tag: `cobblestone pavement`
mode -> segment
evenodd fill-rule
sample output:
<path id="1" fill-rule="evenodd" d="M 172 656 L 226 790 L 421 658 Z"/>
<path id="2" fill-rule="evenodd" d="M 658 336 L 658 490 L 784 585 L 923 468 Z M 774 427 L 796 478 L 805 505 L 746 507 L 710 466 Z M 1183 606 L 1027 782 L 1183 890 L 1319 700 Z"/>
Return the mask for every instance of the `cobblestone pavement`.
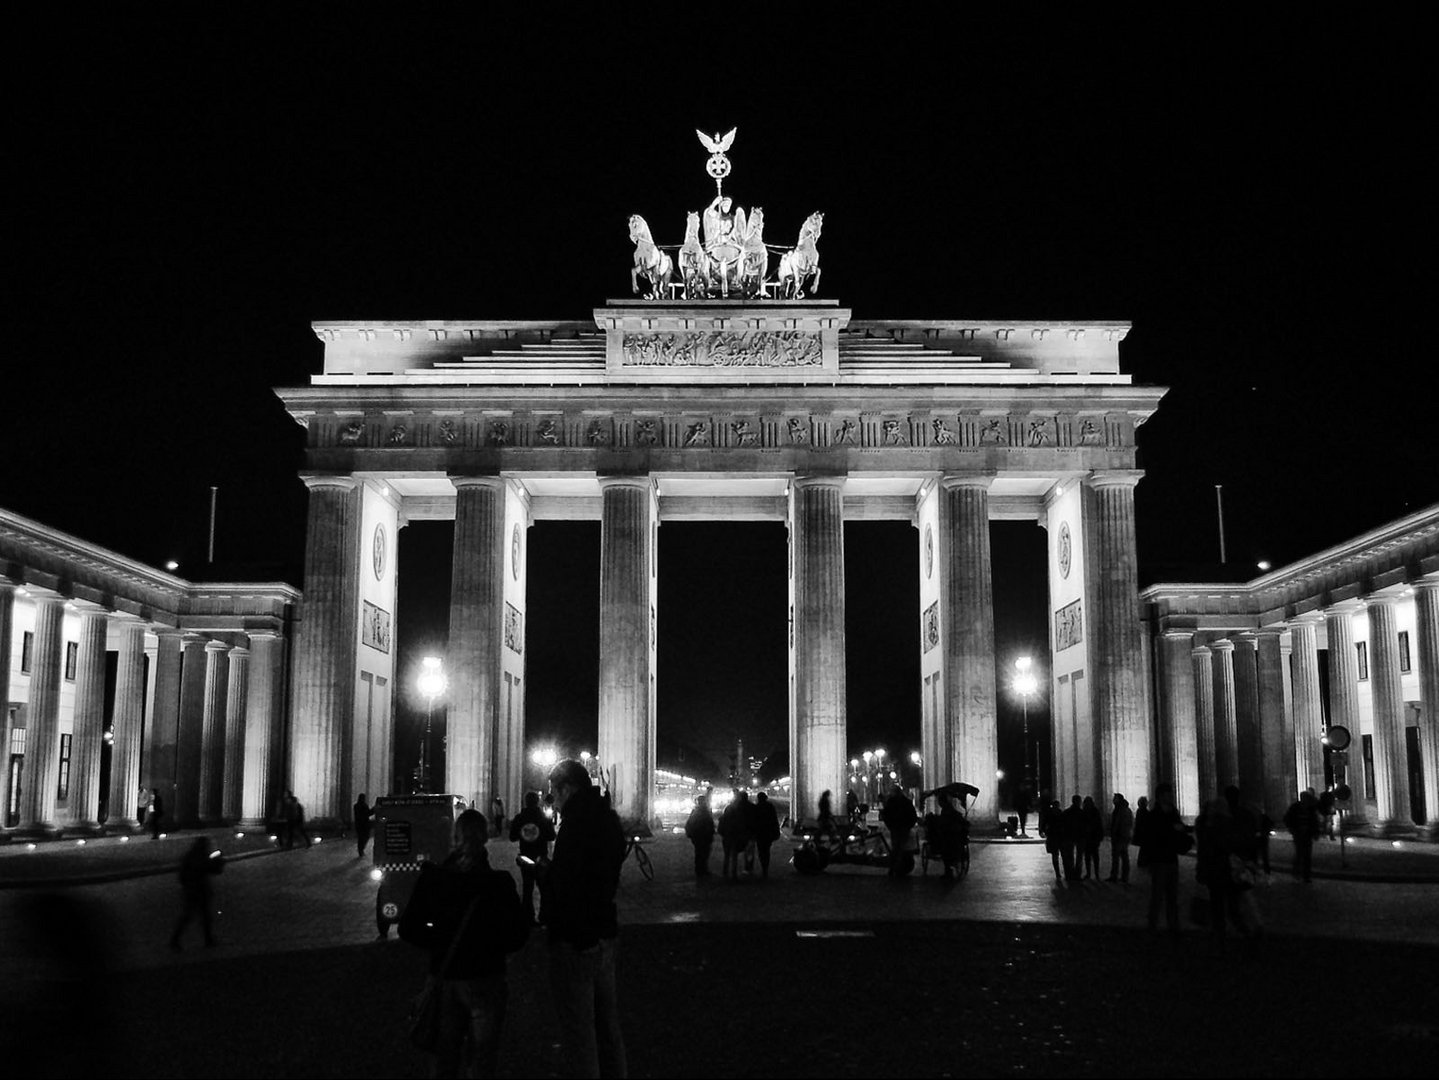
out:
<path id="1" fill-rule="evenodd" d="M 684 840 L 663 836 L 649 846 L 658 872 L 650 883 L 628 862 L 622 874 L 620 983 L 634 1076 L 1257 1075 L 1425 1072 L 1439 1049 L 1434 971 L 1439 969 L 1439 885 L 1327 880 L 1305 885 L 1278 873 L 1257 894 L 1270 933 L 1259 959 L 1217 949 L 1208 932 L 1189 926 L 1176 942 L 1144 931 L 1144 885 L 1057 885 L 1041 846 L 976 843 L 970 876 L 959 883 L 919 875 L 893 882 L 875 869 L 836 866 L 813 878 L 797 875 L 777 850 L 771 880 L 694 881 Z M 0 890 L 0 951 L 6 1062 L 29 1059 L 37 1075 L 85 1072 L 150 1076 L 420 1076 L 426 1062 L 405 1047 L 400 1028 L 407 1002 L 423 981 L 424 956 L 403 942 L 375 940 L 370 862 L 357 860 L 352 845 L 331 840 L 315 848 L 235 861 L 216 881 L 218 949 L 164 947 L 178 907 L 178 886 L 171 874 L 57 889 L 38 887 Z M 544 942 L 538 935 L 511 962 L 512 999 L 502 1058 L 504 1076 L 560 1075 L 543 978 Z M 513 867 L 513 846 L 495 842 L 492 864 Z M 1185 895 L 1193 891 L 1191 862 L 1183 871 Z"/>

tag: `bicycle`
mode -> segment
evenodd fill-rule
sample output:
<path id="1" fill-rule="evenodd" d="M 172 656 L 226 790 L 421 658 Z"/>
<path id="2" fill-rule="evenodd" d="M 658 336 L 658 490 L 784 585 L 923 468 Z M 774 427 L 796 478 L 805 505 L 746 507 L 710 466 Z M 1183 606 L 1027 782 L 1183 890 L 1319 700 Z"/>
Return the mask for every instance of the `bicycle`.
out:
<path id="1" fill-rule="evenodd" d="M 624 858 L 628 859 L 632 851 L 641 874 L 648 881 L 652 881 L 654 877 L 654 870 L 651 858 L 645 850 L 641 842 L 641 836 L 631 833 L 628 837 Z"/>

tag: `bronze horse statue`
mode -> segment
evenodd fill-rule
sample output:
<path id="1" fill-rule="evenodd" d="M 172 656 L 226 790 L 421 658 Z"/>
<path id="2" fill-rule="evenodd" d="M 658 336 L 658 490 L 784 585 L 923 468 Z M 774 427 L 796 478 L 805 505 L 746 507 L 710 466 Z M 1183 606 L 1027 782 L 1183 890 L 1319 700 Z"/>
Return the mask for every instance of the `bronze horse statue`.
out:
<path id="1" fill-rule="evenodd" d="M 639 295 L 638 278 L 643 275 L 650 284 L 649 299 L 663 299 L 673 274 L 673 262 L 668 254 L 661 250 L 654 242 L 649 228 L 644 218 L 637 214 L 629 217 L 629 240 L 636 244 L 631 272 L 632 294 Z"/>
<path id="2" fill-rule="evenodd" d="M 809 295 L 814 295 L 817 291 L 820 277 L 819 258 L 816 242 L 821 234 L 823 216 L 822 212 L 815 212 L 808 217 L 802 226 L 797 247 L 781 256 L 777 293 L 785 298 L 802 299 L 805 295 L 805 285 L 808 279 L 813 279 Z"/>

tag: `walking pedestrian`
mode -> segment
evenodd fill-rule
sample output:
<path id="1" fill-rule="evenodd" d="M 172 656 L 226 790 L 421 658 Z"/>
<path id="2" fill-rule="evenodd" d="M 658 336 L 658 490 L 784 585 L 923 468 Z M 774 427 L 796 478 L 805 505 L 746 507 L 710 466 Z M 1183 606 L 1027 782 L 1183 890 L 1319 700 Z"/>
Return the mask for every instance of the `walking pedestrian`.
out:
<path id="1" fill-rule="evenodd" d="M 1020 784 L 1015 801 L 1015 812 L 1019 820 L 1019 835 L 1027 838 L 1027 820 L 1031 810 L 1032 791 L 1027 781 Z"/>
<path id="2" fill-rule="evenodd" d="M 183 907 L 172 933 L 169 943 L 171 950 L 182 951 L 182 935 L 192 916 L 198 915 L 206 948 L 217 944 L 213 931 L 211 915 L 213 892 L 210 878 L 223 870 L 224 858 L 208 836 L 195 837 L 180 865 L 179 878 L 183 895 Z"/>
<path id="3" fill-rule="evenodd" d="M 1045 841 L 1045 847 L 1050 856 L 1057 881 L 1064 881 L 1064 876 L 1061 870 L 1061 856 L 1063 845 L 1062 837 L 1063 831 L 1062 811 L 1057 800 L 1051 799 L 1040 811 L 1038 828 L 1040 835 Z"/>
<path id="4" fill-rule="evenodd" d="M 710 877 L 708 862 L 716 830 L 716 825 L 707 794 L 700 794 L 696 799 L 694 807 L 686 822 L 685 835 L 692 843 L 694 850 L 694 870 L 696 878 Z"/>
<path id="5" fill-rule="evenodd" d="M 496 796 L 492 800 L 491 805 L 490 826 L 493 836 L 497 838 L 504 836 L 508 823 L 504 803 L 500 797 Z"/>
<path id="6" fill-rule="evenodd" d="M 1294 874 L 1307 884 L 1312 881 L 1312 850 L 1314 841 L 1318 836 L 1321 828 L 1314 790 L 1310 788 L 1302 792 L 1298 800 L 1290 806 L 1285 815 L 1284 822 L 1293 839 L 1295 851 Z"/>
<path id="7" fill-rule="evenodd" d="M 1086 829 L 1086 825 L 1081 796 L 1073 795 L 1069 806 L 1063 812 L 1061 819 L 1061 832 L 1062 856 L 1066 881 L 1080 881 L 1080 862 L 1082 858 Z"/>
<path id="8" fill-rule="evenodd" d="M 1188 851 L 1193 842 L 1174 803 L 1173 787 L 1167 783 L 1161 783 L 1156 790 L 1154 801 L 1144 818 L 1144 830 L 1137 837 L 1140 847 L 1139 864 L 1150 872 L 1151 885 L 1148 909 L 1148 923 L 1150 930 L 1157 930 L 1160 906 L 1164 906 L 1168 930 L 1173 936 L 1180 933 L 1178 917 L 1178 855 Z"/>
<path id="9" fill-rule="evenodd" d="M 510 839 L 519 845 L 517 856 L 522 882 L 522 906 L 528 921 L 534 926 L 544 923 L 544 898 L 541 892 L 540 909 L 537 917 L 534 906 L 537 870 L 541 860 L 548 858 L 551 844 L 555 838 L 555 829 L 552 818 L 541 808 L 539 794 L 534 791 L 525 792 L 522 809 L 510 822 Z"/>
<path id="10" fill-rule="evenodd" d="M 1083 801 L 1082 808 L 1084 819 L 1083 854 L 1083 879 L 1087 880 L 1092 877 L 1097 881 L 1099 876 L 1099 852 L 1104 836 L 1103 816 L 1092 796 L 1086 796 Z"/>
<path id="11" fill-rule="evenodd" d="M 940 855 L 943 862 L 945 876 L 959 876 L 958 866 L 968 835 L 968 823 L 966 818 L 956 809 L 950 796 L 945 791 L 941 790 L 936 792 L 939 809 L 937 824 L 940 841 Z"/>
<path id="12" fill-rule="evenodd" d="M 491 869 L 486 846 L 489 828 L 484 815 L 468 808 L 454 822 L 451 851 L 441 865 L 425 864 L 398 926 L 401 939 L 429 950 L 429 977 L 439 998 L 439 1033 L 431 1075 L 438 1077 L 493 1077 L 496 1073 L 500 1035 L 507 1007 L 506 956 L 522 947 L 530 930 L 513 880 L 507 871 Z"/>
<path id="13" fill-rule="evenodd" d="M 913 857 L 911 853 L 911 842 L 912 832 L 919 819 L 913 803 L 904 789 L 896 785 L 882 806 L 881 819 L 890 832 L 891 859 L 888 873 L 892 878 L 908 874 L 913 869 Z"/>
<path id="14" fill-rule="evenodd" d="M 619 1020 L 616 981 L 618 919 L 615 898 L 627 843 L 617 815 L 603 803 L 582 762 L 567 758 L 556 765 L 548 776 L 561 822 L 555 842 L 553 860 L 542 864 L 541 886 L 544 890 L 550 948 L 550 987 L 555 1000 L 566 1058 L 574 1075 L 584 1077 L 626 1077 L 627 1061 Z"/>
<path id="15" fill-rule="evenodd" d="M 157 840 L 161 838 L 161 834 L 164 811 L 164 803 L 159 788 L 152 788 L 147 813 L 147 819 L 151 833 L 152 840 Z"/>
<path id="16" fill-rule="evenodd" d="M 776 809 L 765 792 L 761 791 L 756 796 L 756 811 L 755 844 L 762 877 L 767 879 L 770 862 L 772 844 L 780 838 L 780 825 Z"/>
<path id="17" fill-rule="evenodd" d="M 307 849 L 313 844 L 305 824 L 305 815 L 303 806 L 294 795 L 292 791 L 287 790 L 284 798 L 283 813 L 285 823 L 286 849 L 293 848 L 297 837 L 303 837 Z"/>
<path id="18" fill-rule="evenodd" d="M 1111 852 L 1109 882 L 1119 882 L 1128 885 L 1130 866 L 1129 848 L 1133 834 L 1134 816 L 1123 793 L 1116 793 L 1112 798 L 1113 810 L 1111 814 L 1110 833 Z"/>
<path id="19" fill-rule="evenodd" d="M 371 837 L 372 829 L 373 810 L 368 804 L 366 794 L 360 793 L 354 806 L 353 815 L 357 849 L 357 858 L 363 859 L 366 847 Z"/>

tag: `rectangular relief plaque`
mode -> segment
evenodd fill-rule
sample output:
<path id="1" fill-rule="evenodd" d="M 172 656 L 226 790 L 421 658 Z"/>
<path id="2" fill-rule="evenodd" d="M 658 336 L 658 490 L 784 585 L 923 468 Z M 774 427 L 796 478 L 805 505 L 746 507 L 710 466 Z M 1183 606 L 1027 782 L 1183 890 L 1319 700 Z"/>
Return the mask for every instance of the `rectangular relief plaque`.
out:
<path id="1" fill-rule="evenodd" d="M 939 602 L 935 601 L 924 612 L 922 619 L 922 652 L 926 653 L 938 645 L 940 640 L 939 619 Z"/>
<path id="2" fill-rule="evenodd" d="M 518 654 L 522 654 L 524 641 L 523 630 L 523 614 L 507 601 L 505 605 L 504 638 L 505 646 Z"/>
<path id="3" fill-rule="evenodd" d="M 1055 612 L 1055 651 L 1057 652 L 1078 644 L 1083 640 L 1083 633 L 1081 600 L 1076 600 Z"/>
<path id="4" fill-rule="evenodd" d="M 363 644 L 388 655 L 391 645 L 391 616 L 389 612 L 368 601 L 362 601 L 361 638 Z"/>

